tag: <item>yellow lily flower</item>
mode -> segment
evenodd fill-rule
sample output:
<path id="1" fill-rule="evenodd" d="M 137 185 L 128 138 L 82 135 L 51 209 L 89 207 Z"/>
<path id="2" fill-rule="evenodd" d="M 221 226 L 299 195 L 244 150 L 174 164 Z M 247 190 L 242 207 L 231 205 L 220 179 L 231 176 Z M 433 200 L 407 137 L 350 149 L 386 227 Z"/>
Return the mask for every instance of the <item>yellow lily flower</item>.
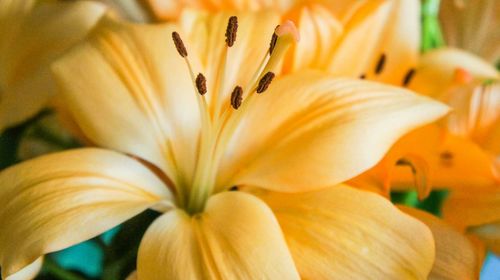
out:
<path id="1" fill-rule="evenodd" d="M 57 1 L 29 0 L 0 0 L 0 133 L 6 128 L 20 123 L 37 113 L 42 109 L 54 92 L 54 85 L 51 79 L 49 67 L 50 63 L 70 47 L 82 39 L 95 24 L 105 11 L 104 6 L 88 1 L 84 1 L 73 3 L 62 3 Z"/>
<path id="2" fill-rule="evenodd" d="M 444 36 L 447 44 L 456 47 L 466 50 L 481 56 L 488 61 L 492 63 L 498 63 L 500 58 L 500 48 L 498 43 L 500 40 L 500 9 L 500 2 L 493 0 L 442 0 L 439 15 L 443 29 Z"/>
<path id="3" fill-rule="evenodd" d="M 148 229 L 140 244 L 137 279 L 255 279 L 340 278 L 425 279 L 434 261 L 434 242 L 426 226 L 396 209 L 390 202 L 377 195 L 339 184 L 373 166 L 400 136 L 417 127 L 433 121 L 447 112 L 447 106 L 402 89 L 369 82 L 339 79 L 312 70 L 283 76 L 277 69 L 287 49 L 298 36 L 292 22 L 283 23 L 274 31 L 280 17 L 272 13 L 243 14 L 231 18 L 226 30 L 227 14 L 208 15 L 189 12 L 184 15 L 179 25 L 169 24 L 149 26 L 103 20 L 89 38 L 52 66 L 62 94 L 78 124 L 89 139 L 101 148 L 88 148 L 47 155 L 19 164 L 0 173 L 0 222 L 5 230 L 0 231 L 0 262 L 4 279 L 24 272 L 44 254 L 62 249 L 97 235 L 148 208 L 164 212 Z M 261 64 L 254 62 L 263 56 Z"/>

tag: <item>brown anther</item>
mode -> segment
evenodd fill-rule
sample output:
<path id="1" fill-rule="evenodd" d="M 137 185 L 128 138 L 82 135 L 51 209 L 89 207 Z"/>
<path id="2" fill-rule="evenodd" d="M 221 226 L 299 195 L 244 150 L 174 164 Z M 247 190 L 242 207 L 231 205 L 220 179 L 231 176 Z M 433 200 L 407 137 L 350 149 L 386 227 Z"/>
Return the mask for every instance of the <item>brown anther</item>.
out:
<path id="1" fill-rule="evenodd" d="M 238 191 L 239 190 L 238 186 L 231 186 L 233 187 L 229 188 L 229 191 Z"/>
<path id="2" fill-rule="evenodd" d="M 386 55 L 384 54 L 383 53 L 380 57 L 378 62 L 377 63 L 375 70 L 375 74 L 380 74 L 383 70 L 385 65 L 386 59 Z"/>
<path id="3" fill-rule="evenodd" d="M 271 38 L 269 50 L 269 53 L 271 56 L 273 52 L 276 45 L 278 39 L 278 35 L 274 32 L 273 33 L 272 38 Z M 279 26 L 278 24 L 275 29 L 276 30 Z"/>
<path id="4" fill-rule="evenodd" d="M 228 21 L 228 23 L 225 35 L 226 39 L 226 43 L 228 47 L 232 47 L 236 39 L 237 32 L 238 26 L 238 20 L 236 16 L 231 16 Z"/>
<path id="5" fill-rule="evenodd" d="M 172 32 L 172 38 L 174 42 L 176 48 L 178 52 L 182 57 L 186 57 L 188 54 L 184 44 L 180 36 L 176 31 Z"/>
<path id="6" fill-rule="evenodd" d="M 444 160 L 449 160 L 453 159 L 454 155 L 449 151 L 444 151 L 440 154 L 440 158 Z"/>
<path id="7" fill-rule="evenodd" d="M 366 74 L 363 74 L 359 76 L 359 79 L 366 79 Z"/>
<path id="8" fill-rule="evenodd" d="M 267 72 L 260 80 L 256 90 L 257 93 L 262 93 L 267 90 L 267 89 L 271 83 L 275 76 L 276 75 L 272 72 Z"/>
<path id="9" fill-rule="evenodd" d="M 231 100 L 230 98 L 231 105 L 233 108 L 237 110 L 241 105 L 242 103 L 242 99 L 243 91 L 241 87 L 240 86 L 236 86 L 231 94 Z"/>
<path id="10" fill-rule="evenodd" d="M 406 74 L 403 80 L 403 86 L 405 86 L 405 87 L 409 85 L 411 81 L 415 74 L 415 71 L 417 71 L 413 68 L 411 68 Z"/>
<path id="11" fill-rule="evenodd" d="M 199 73 L 196 78 L 196 87 L 198 91 L 199 94 L 202 95 L 206 94 L 207 91 L 206 80 L 205 76 L 203 74 Z"/>

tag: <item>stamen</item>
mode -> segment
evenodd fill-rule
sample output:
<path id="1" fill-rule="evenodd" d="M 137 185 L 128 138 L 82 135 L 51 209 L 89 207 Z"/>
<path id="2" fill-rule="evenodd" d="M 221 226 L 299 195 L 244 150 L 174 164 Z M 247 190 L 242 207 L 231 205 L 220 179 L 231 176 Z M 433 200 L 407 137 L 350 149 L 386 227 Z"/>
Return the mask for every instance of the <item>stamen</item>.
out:
<path id="1" fill-rule="evenodd" d="M 273 55 L 272 54 L 276 45 L 278 38 L 278 34 L 277 36 L 276 32 L 273 32 L 273 33 L 270 43 L 269 51 L 269 55 Z M 275 29 L 275 31 L 279 28 L 279 24 Z"/>
<path id="2" fill-rule="evenodd" d="M 403 80 L 403 86 L 405 87 L 409 85 L 414 75 L 416 70 L 413 68 L 411 68 L 406 74 Z"/>
<path id="3" fill-rule="evenodd" d="M 386 55 L 384 54 L 383 53 L 380 57 L 378 62 L 377 63 L 375 70 L 375 74 L 380 74 L 383 70 L 385 65 L 386 59 Z"/>
<path id="4" fill-rule="evenodd" d="M 231 186 L 233 187 L 229 188 L 229 191 L 238 191 L 239 190 L 238 186 Z"/>
<path id="5" fill-rule="evenodd" d="M 444 160 L 449 160 L 453 159 L 454 155 L 449 151 L 445 151 L 440 154 L 440 158 Z"/>
<path id="6" fill-rule="evenodd" d="M 240 86 L 236 86 L 231 94 L 231 106 L 235 109 L 237 110 L 241 105 L 242 101 L 243 90 L 242 89 Z"/>
<path id="7" fill-rule="evenodd" d="M 271 83 L 275 76 L 276 75 L 272 72 L 267 72 L 260 80 L 256 90 L 257 93 L 262 93 L 267 90 L 267 89 Z"/>
<path id="8" fill-rule="evenodd" d="M 176 48 L 179 54 L 183 57 L 187 57 L 187 51 L 183 42 L 180 36 L 176 31 L 172 32 L 172 38 L 174 42 Z"/>
<path id="9" fill-rule="evenodd" d="M 196 78 L 195 84 L 199 94 L 202 95 L 206 94 L 207 90 L 206 79 L 204 75 L 200 73 L 199 73 Z"/>
<path id="10" fill-rule="evenodd" d="M 366 74 L 361 74 L 359 77 L 359 79 L 366 79 Z"/>
<path id="11" fill-rule="evenodd" d="M 226 43 L 228 47 L 232 47 L 236 39 L 237 32 L 238 26 L 238 20 L 236 16 L 231 16 L 228 21 L 228 23 L 225 35 L 226 37 Z"/>

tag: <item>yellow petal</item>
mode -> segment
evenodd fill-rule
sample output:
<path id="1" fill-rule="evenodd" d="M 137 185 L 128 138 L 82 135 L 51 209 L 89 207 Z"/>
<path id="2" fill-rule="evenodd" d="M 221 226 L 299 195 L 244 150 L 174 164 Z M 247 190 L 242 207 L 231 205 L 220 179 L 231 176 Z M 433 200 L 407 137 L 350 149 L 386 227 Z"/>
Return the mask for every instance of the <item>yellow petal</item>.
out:
<path id="1" fill-rule="evenodd" d="M 53 65 L 53 69 L 62 94 L 78 124 L 89 139 L 100 146 L 110 148 L 140 157 L 156 165 L 164 171 L 172 180 L 176 180 L 175 161 L 181 175 L 191 175 L 194 164 L 199 126 L 200 122 L 197 108 L 196 97 L 187 66 L 176 51 L 171 34 L 176 28 L 171 25 L 144 25 L 120 24 L 106 18 L 98 25 L 90 38 Z"/>
<path id="2" fill-rule="evenodd" d="M 363 76 L 368 78 L 398 85 L 402 85 L 411 68 L 415 66 L 418 56 L 420 41 L 420 2 L 414 0 L 399 1 L 368 1 L 360 8 L 356 12 L 346 24 L 344 34 L 339 43 L 335 48 L 334 53 L 327 68 L 334 75 L 356 77 Z"/>
<path id="3" fill-rule="evenodd" d="M 73 3 L 62 3 L 54 1 L 33 1 L 5 0 L 0 3 L 0 125 L 0 131 L 10 126 L 18 124 L 37 113 L 47 102 L 50 96 L 55 92 L 54 84 L 50 75 L 49 64 L 70 47 L 82 39 L 95 24 L 105 11 L 104 6 L 90 1 L 84 1 Z"/>
<path id="4" fill-rule="evenodd" d="M 40 257 L 32 263 L 25 267 L 21 270 L 16 273 L 11 275 L 6 278 L 6 280 L 25 280 L 34 279 L 40 271 L 42 269 L 43 261 L 43 257 Z"/>
<path id="5" fill-rule="evenodd" d="M 300 274 L 303 279 L 382 279 L 425 279 L 431 269 L 434 258 L 434 246 L 431 233 L 425 225 L 401 212 L 386 199 L 375 194 L 354 189 L 345 185 L 337 185 L 320 191 L 296 194 L 286 194 L 262 191 L 255 193 L 269 205 L 275 214 L 282 228 Z"/>
<path id="6" fill-rule="evenodd" d="M 265 93 L 255 99 L 253 106 L 249 107 L 235 137 L 226 151 L 218 186 L 223 187 L 244 184 L 259 186 L 275 190 L 291 192 L 324 187 L 340 183 L 357 175 L 376 164 L 395 141 L 409 131 L 434 120 L 447 112 L 447 107 L 439 103 L 402 89 L 369 82 L 345 79 L 334 79 L 327 75 L 311 71 L 298 73 L 275 81 Z"/>
<path id="7" fill-rule="evenodd" d="M 436 254 L 435 261 L 429 279 L 452 280 L 463 280 L 478 279 L 480 269 L 482 264 L 475 247 L 471 241 L 464 235 L 457 231 L 440 219 L 426 212 L 416 209 L 404 206 L 398 206 L 401 210 L 425 223 L 431 230 L 435 240 Z"/>
<path id="8" fill-rule="evenodd" d="M 448 48 L 441 48 L 427 53 L 422 56 L 416 69 L 415 75 L 410 84 L 410 88 L 420 93 L 435 97 L 441 95 L 452 84 L 454 75 L 457 69 L 463 69 L 470 73 L 473 77 L 480 79 L 490 79 L 488 78 L 498 79 L 500 75 L 493 65 L 472 54 L 458 49 Z"/>
<path id="9" fill-rule="evenodd" d="M 97 149 L 79 149 L 45 156 L 21 163 L 0 173 L 0 223 L 2 227 L 0 234 L 0 262 L 4 279 L 24 268 L 46 253 L 57 251 L 91 238 L 115 226 L 163 200 L 170 201 L 171 195 L 164 183 L 139 162 L 128 157 L 114 152 Z"/>
<path id="10" fill-rule="evenodd" d="M 283 17 L 289 19 L 298 24 L 298 29 L 301 35 L 301 40 L 292 47 L 288 59 L 285 63 L 285 72 L 294 72 L 300 69 L 309 68 L 320 69 L 324 69 L 328 63 L 335 45 L 342 34 L 343 28 L 340 22 L 325 6 L 314 3 L 307 3 L 296 6 Z"/>
<path id="11" fill-rule="evenodd" d="M 138 264 L 138 279 L 298 279 L 298 275 L 277 221 L 270 209 L 260 200 L 248 194 L 233 192 L 223 192 L 210 198 L 203 213 L 193 216 L 188 216 L 183 210 L 176 210 L 168 212 L 156 220 L 148 230 L 145 235 L 139 249 Z"/>

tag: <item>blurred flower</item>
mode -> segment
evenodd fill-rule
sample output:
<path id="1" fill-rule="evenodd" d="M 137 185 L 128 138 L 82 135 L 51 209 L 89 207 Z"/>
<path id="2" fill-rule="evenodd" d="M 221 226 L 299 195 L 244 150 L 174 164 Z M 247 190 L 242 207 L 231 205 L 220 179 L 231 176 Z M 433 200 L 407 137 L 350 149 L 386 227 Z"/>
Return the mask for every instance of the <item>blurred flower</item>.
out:
<path id="1" fill-rule="evenodd" d="M 496 63 L 500 62 L 500 2 L 496 0 L 441 0 L 440 17 L 444 33 L 445 39 L 448 45 L 457 47 L 474 53 L 483 57 L 491 63 Z"/>
<path id="2" fill-rule="evenodd" d="M 148 26 L 103 20 L 90 37 L 53 66 L 58 85 L 79 126 L 89 139 L 101 148 L 79 149 L 40 157 L 8 169 L 0 174 L 0 221 L 4 229 L 0 233 L 0 261 L 4 277 L 24 272 L 23 268 L 44 254 L 62 249 L 92 237 L 149 208 L 165 212 L 149 228 L 140 244 L 137 275 L 139 279 L 264 278 L 323 278 L 328 277 L 425 278 L 433 264 L 434 244 L 427 227 L 399 211 L 387 200 L 377 195 L 339 184 L 373 166 L 399 137 L 417 127 L 433 121 L 447 112 L 447 106 L 399 88 L 349 79 L 335 79 L 330 75 L 308 70 L 284 76 L 279 69 L 286 51 L 299 36 L 292 22 L 285 22 L 275 29 L 280 17 L 272 13 L 243 14 L 231 18 L 226 29 L 227 14 L 210 15 L 188 12 L 182 17 L 180 26 L 171 24 Z"/>
<path id="3" fill-rule="evenodd" d="M 54 92 L 54 85 L 51 79 L 49 68 L 50 63 L 87 34 L 104 12 L 104 6 L 88 1 L 83 1 L 72 3 L 63 3 L 54 1 L 32 0 L 0 0 L 0 132 L 8 127 L 19 124 L 40 111 L 46 104 Z"/>

